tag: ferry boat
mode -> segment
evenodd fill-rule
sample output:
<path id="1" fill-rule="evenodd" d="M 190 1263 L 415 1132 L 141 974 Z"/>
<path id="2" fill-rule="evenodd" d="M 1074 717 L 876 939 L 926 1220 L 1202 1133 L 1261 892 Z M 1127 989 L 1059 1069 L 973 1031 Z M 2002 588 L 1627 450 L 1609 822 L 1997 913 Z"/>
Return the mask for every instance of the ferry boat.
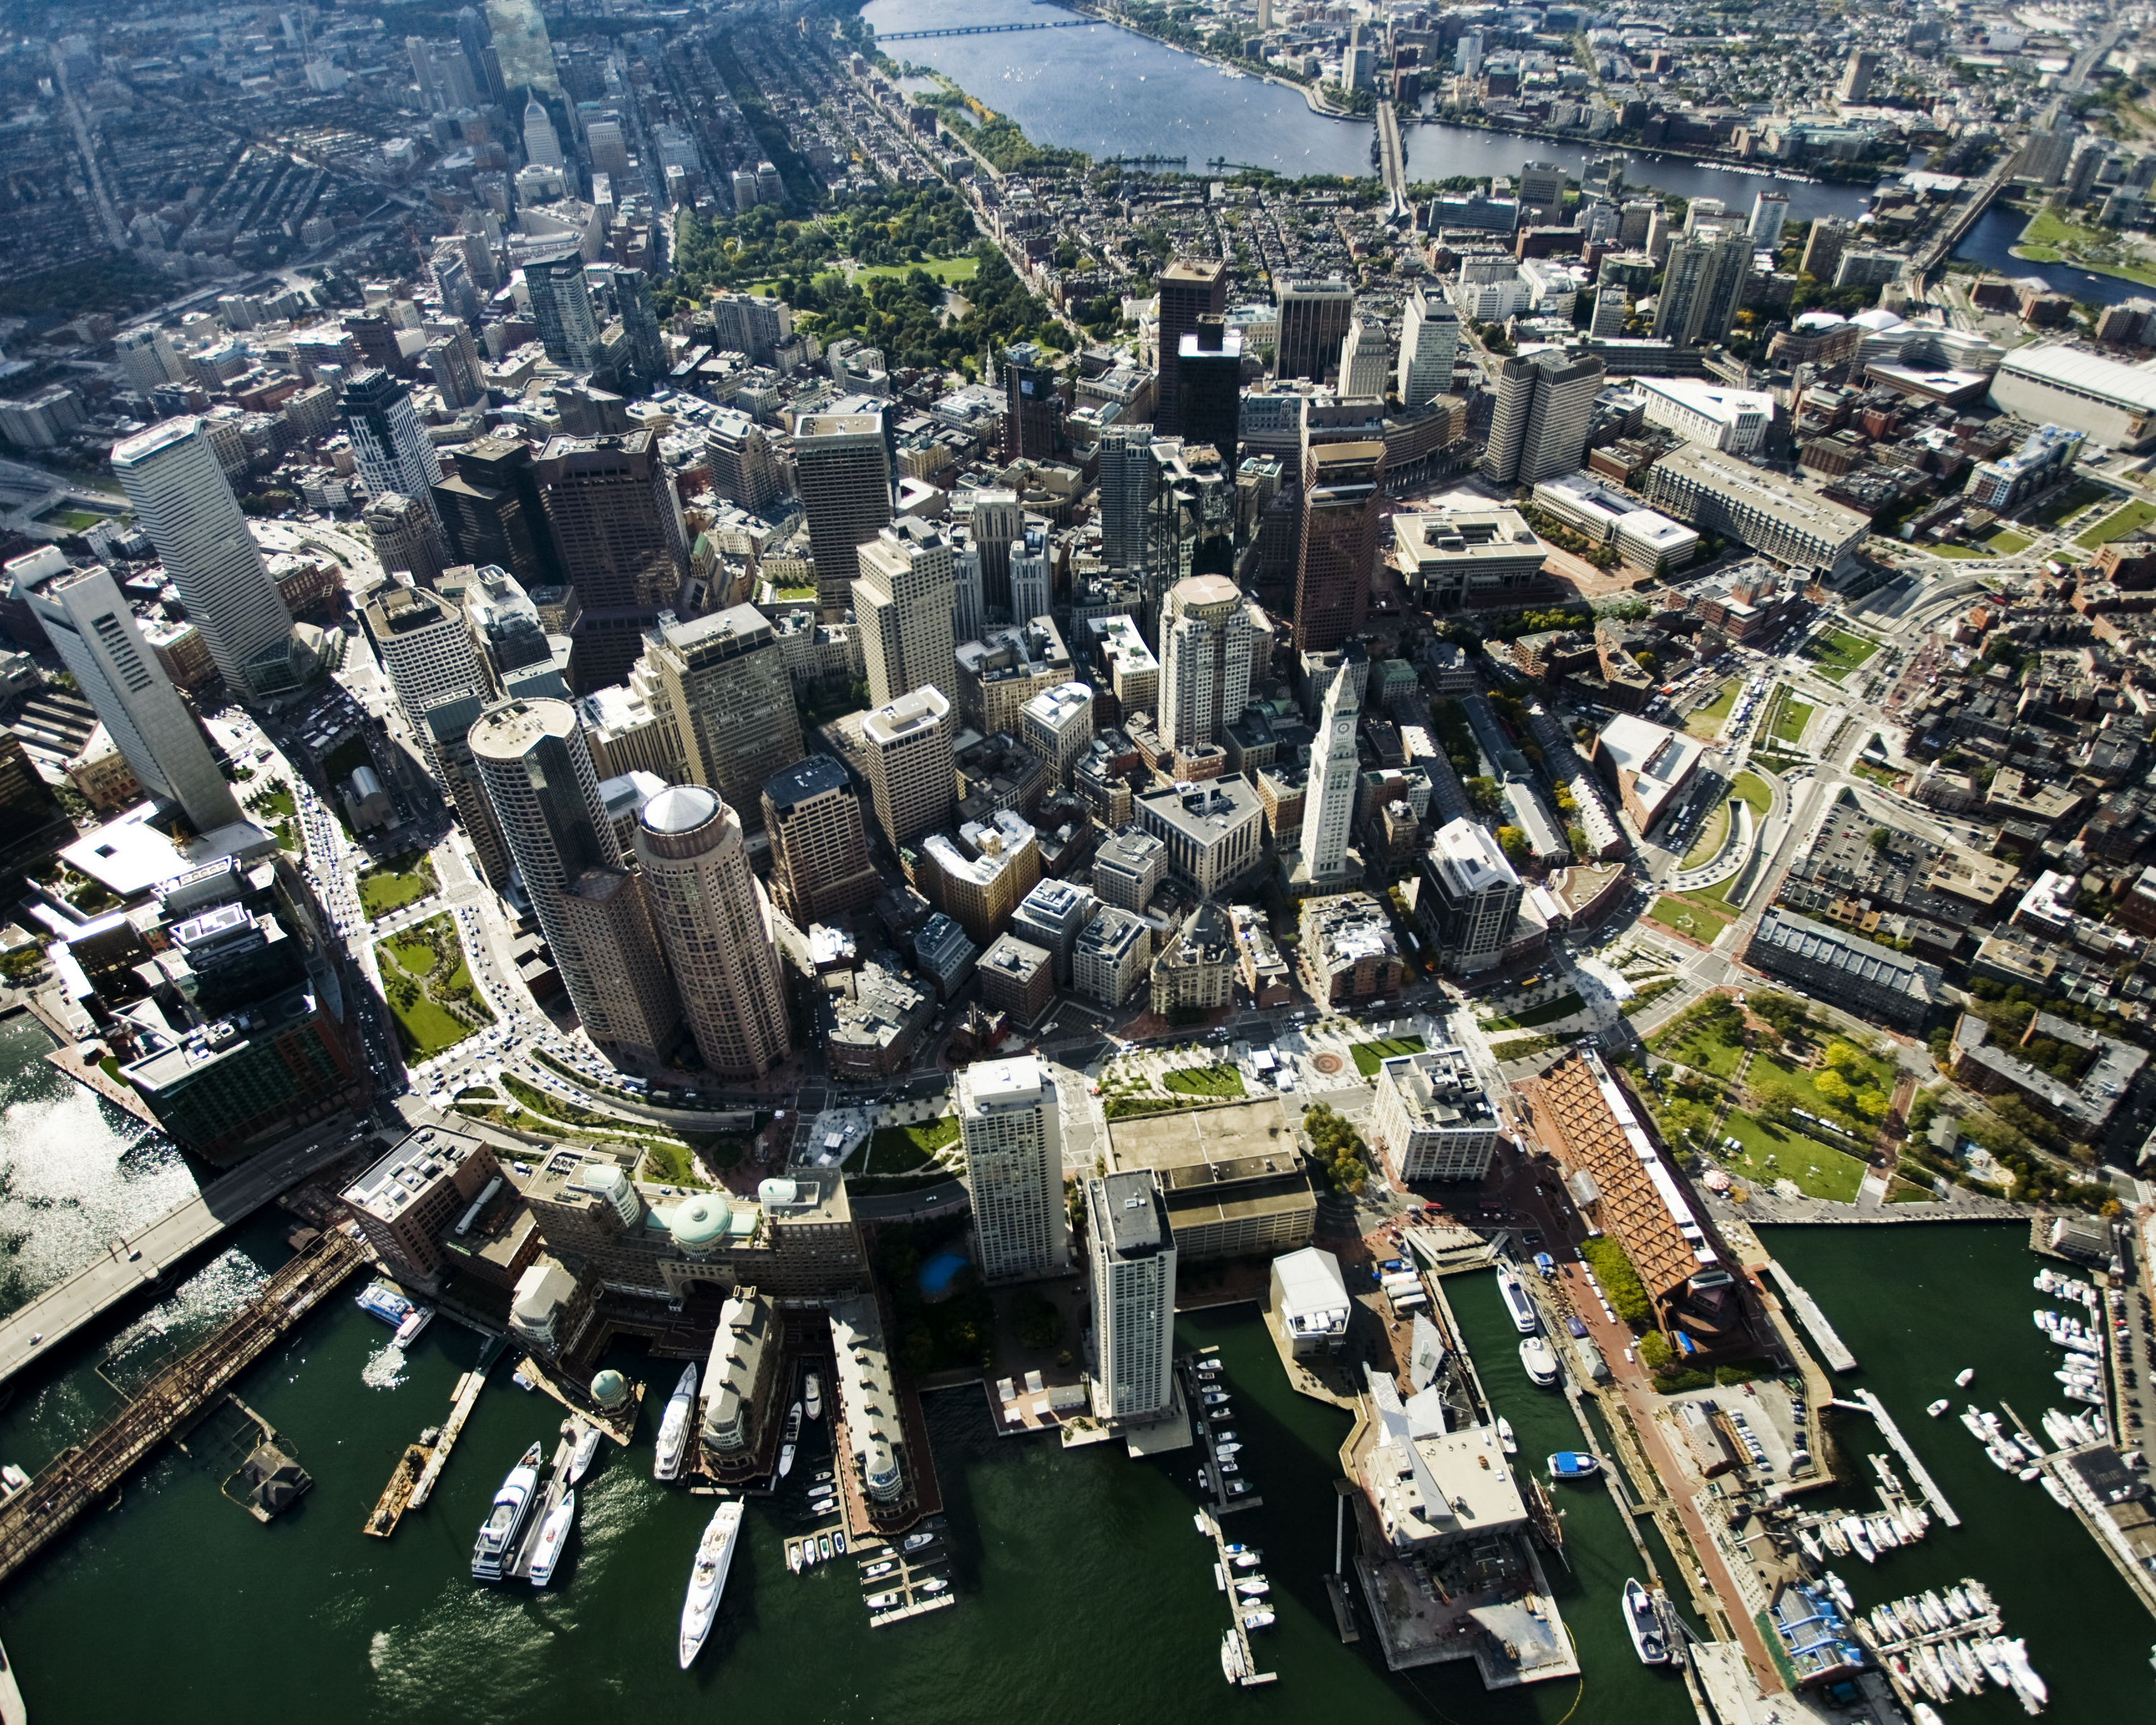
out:
<path id="1" fill-rule="evenodd" d="M 576 1422 L 576 1437 L 567 1476 L 569 1485 L 572 1486 L 581 1482 L 595 1459 L 603 1434 L 598 1426 L 588 1420 L 578 1419 Z"/>
<path id="2" fill-rule="evenodd" d="M 700 1541 L 682 1610 L 679 1651 L 680 1668 L 687 1670 L 705 1643 L 717 1609 L 739 1534 L 743 1511 L 739 1501 L 731 1501 L 720 1505 Z"/>
<path id="3" fill-rule="evenodd" d="M 472 1571 L 475 1579 L 490 1581 L 502 1579 L 531 1504 L 537 1486 L 537 1471 L 542 1459 L 541 1445 L 535 1441 L 511 1471 L 495 1494 L 487 1519 L 483 1524 L 473 1552 Z"/>
<path id="4" fill-rule="evenodd" d="M 377 1281 L 370 1284 L 354 1301 L 362 1310 L 399 1330 L 418 1310 L 414 1304 L 386 1283 Z"/>
<path id="5" fill-rule="evenodd" d="M 1538 1327 L 1535 1309 L 1517 1274 L 1507 1266 L 1498 1272 L 1498 1286 L 1502 1296 L 1517 1331 L 1523 1336 L 1535 1336 Z"/>
<path id="6" fill-rule="evenodd" d="M 1555 1357 L 1540 1337 L 1530 1335 L 1519 1344 L 1519 1355 L 1522 1367 L 1532 1381 L 1540 1387 L 1551 1387 L 1558 1382 L 1558 1369 Z"/>
<path id="7" fill-rule="evenodd" d="M 537 1542 L 527 1578 L 536 1589 L 549 1585 L 566 1548 L 576 1513 L 576 1493 L 572 1488 L 542 1523 Z"/>
<path id="8" fill-rule="evenodd" d="M 435 1315 L 433 1308 L 415 1307 L 397 1327 L 393 1340 L 399 1348 L 408 1347 L 424 1331 Z"/>
<path id="9" fill-rule="evenodd" d="M 786 1442 L 782 1444 L 778 1462 L 777 1471 L 779 1477 L 783 1479 L 789 1474 L 795 1459 L 797 1446 L 793 1442 Z"/>
<path id="10" fill-rule="evenodd" d="M 1496 1429 L 1502 1452 L 1507 1455 L 1514 1455 L 1517 1453 L 1518 1447 L 1515 1432 L 1506 1418 L 1500 1416 L 1496 1422 Z"/>
<path id="11" fill-rule="evenodd" d="M 1671 1661 L 1666 1629 L 1651 1594 L 1635 1579 L 1628 1579 L 1624 1587 L 1624 1611 L 1626 1628 L 1641 1664 L 1650 1666 L 1666 1665 Z"/>
<path id="12" fill-rule="evenodd" d="M 812 1370 L 806 1374 L 803 1405 L 807 1419 L 811 1421 L 820 1420 L 822 1407 L 820 1374 Z"/>
<path id="13" fill-rule="evenodd" d="M 677 1478 L 686 1449 L 690 1425 L 696 1399 L 697 1368 L 693 1362 L 685 1368 L 664 1410 L 654 1456 L 654 1478 L 663 1482 Z"/>
<path id="14" fill-rule="evenodd" d="M 1549 1474 L 1553 1480 L 1573 1481 L 1589 1479 L 1599 1473 L 1601 1463 L 1591 1452 L 1559 1451 L 1548 1455 L 1548 1461 Z"/>

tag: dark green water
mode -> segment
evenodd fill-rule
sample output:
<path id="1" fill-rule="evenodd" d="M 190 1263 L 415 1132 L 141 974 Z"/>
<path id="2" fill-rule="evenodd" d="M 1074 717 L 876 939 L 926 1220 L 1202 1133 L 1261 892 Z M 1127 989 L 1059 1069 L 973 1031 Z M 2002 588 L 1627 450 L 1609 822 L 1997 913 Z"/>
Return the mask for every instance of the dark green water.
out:
<path id="1" fill-rule="evenodd" d="M 1934 1522 L 1922 1543 L 1889 1553 L 1873 1568 L 1853 1556 L 1836 1564 L 1862 1608 L 1974 1575 L 1992 1591 L 2009 1635 L 2025 1638 L 2031 1662 L 2050 1686 L 2049 1717 L 2075 1722 L 2156 1719 L 2156 1676 L 2148 1663 L 2156 1625 L 2077 1520 L 2035 1486 L 1997 1470 L 1954 1414 L 1971 1400 L 1988 1409 L 2009 1402 L 2039 1438 L 2044 1408 L 2074 1409 L 2056 1393 L 2059 1356 L 2030 1321 L 2038 1305 L 2058 1306 L 2030 1285 L 2041 1261 L 2027 1250 L 2025 1226 L 1958 1225 L 1760 1229 L 1763 1243 L 1816 1298 L 1861 1366 L 1850 1381 L 1878 1394 L 1964 1523 L 1958 1531 Z M 1990 1688 L 1979 1698 L 1957 1698 L 1944 1713 L 1956 1725 L 2024 1719 L 2020 1705 L 2005 1692 Z M 1838 1415 L 1837 1438 L 1856 1459 L 1886 1448 L 1868 1418 Z M 1934 1422 L 1922 1409 L 1938 1397 L 1952 1397 L 1954 1409 Z M 1978 1374 L 1965 1392 L 1951 1380 L 1965 1366 Z M 1876 1495 L 1847 1492 L 1847 1502 L 1876 1507 Z"/>

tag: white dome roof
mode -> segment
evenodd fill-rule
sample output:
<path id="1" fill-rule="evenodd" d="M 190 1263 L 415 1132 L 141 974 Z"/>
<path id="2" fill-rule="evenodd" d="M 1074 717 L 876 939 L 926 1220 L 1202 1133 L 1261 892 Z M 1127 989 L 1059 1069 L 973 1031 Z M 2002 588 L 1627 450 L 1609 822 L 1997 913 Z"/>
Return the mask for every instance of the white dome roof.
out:
<path id="1" fill-rule="evenodd" d="M 1840 314 L 1821 310 L 1811 310 L 1802 314 L 1795 320 L 1794 327 L 1797 331 L 1819 332 L 1841 326 L 1846 321 Z"/>
<path id="2" fill-rule="evenodd" d="M 1876 332 L 1884 332 L 1905 326 L 1906 320 L 1893 313 L 1880 308 L 1874 308 L 1855 315 L 1851 321 Z"/>

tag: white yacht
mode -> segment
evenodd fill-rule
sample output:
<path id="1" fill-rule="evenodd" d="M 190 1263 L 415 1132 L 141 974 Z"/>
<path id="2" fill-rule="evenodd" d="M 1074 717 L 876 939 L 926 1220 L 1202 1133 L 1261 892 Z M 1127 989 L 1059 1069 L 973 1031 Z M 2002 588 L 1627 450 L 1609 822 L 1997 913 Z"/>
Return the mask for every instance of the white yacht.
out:
<path id="1" fill-rule="evenodd" d="M 542 1523 L 536 1546 L 527 1575 L 533 1587 L 542 1588 L 549 1585 L 565 1550 L 576 1514 L 576 1492 L 572 1488 Z"/>
<path id="2" fill-rule="evenodd" d="M 1508 1420 L 1501 1415 L 1496 1422 L 1496 1429 L 1503 1454 L 1511 1455 L 1517 1454 L 1518 1447 L 1515 1434 Z"/>
<path id="3" fill-rule="evenodd" d="M 588 1420 L 578 1419 L 576 1422 L 576 1437 L 567 1472 L 568 1483 L 572 1486 L 581 1482 L 596 1457 L 603 1434 L 601 1428 Z"/>
<path id="4" fill-rule="evenodd" d="M 1498 1271 L 1499 1291 L 1516 1327 L 1522 1336 L 1533 1336 L 1539 1328 L 1534 1307 L 1517 1274 L 1507 1266 Z"/>
<path id="5" fill-rule="evenodd" d="M 1558 1382 L 1558 1368 L 1556 1358 L 1544 1341 L 1538 1336 L 1530 1335 L 1519 1344 L 1519 1356 L 1523 1368 L 1532 1382 L 1541 1387 L 1551 1387 Z"/>
<path id="6" fill-rule="evenodd" d="M 820 1374 L 813 1370 L 807 1373 L 804 1390 L 803 1406 L 807 1418 L 812 1422 L 821 1418 L 822 1403 Z"/>
<path id="7" fill-rule="evenodd" d="M 782 1444 L 777 1467 L 778 1476 L 783 1478 L 789 1475 L 796 1456 L 797 1448 L 795 1443 L 787 1442 Z"/>
<path id="8" fill-rule="evenodd" d="M 737 1500 L 721 1504 L 700 1540 L 682 1612 L 679 1651 L 680 1667 L 685 1671 L 692 1664 L 707 1637 L 721 1596 L 741 1527 L 743 1508 Z"/>
<path id="9" fill-rule="evenodd" d="M 471 1570 L 475 1579 L 491 1581 L 501 1579 L 514 1553 L 516 1539 L 528 1515 L 537 1486 L 537 1471 L 542 1460 L 541 1446 L 536 1442 L 531 1445 L 495 1493 L 487 1519 L 482 1525 L 474 1551 Z"/>
<path id="10" fill-rule="evenodd" d="M 697 1368 L 693 1362 L 685 1368 L 663 1413 L 656 1447 L 654 1476 L 661 1482 L 677 1479 L 687 1446 L 687 1439 L 696 1399 Z"/>

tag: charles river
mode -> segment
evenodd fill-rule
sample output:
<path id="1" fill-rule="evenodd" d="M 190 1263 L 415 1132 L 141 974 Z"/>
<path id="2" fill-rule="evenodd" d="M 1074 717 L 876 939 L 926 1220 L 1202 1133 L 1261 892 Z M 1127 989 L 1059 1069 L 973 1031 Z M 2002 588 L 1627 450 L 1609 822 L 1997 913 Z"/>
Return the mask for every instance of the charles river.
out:
<path id="1" fill-rule="evenodd" d="M 951 1523 L 957 1608 L 872 1632 L 848 1565 L 789 1574 L 783 1542 L 802 1525 L 799 1490 L 754 1502 L 713 1638 L 691 1673 L 675 1669 L 673 1639 L 690 1558 L 708 1508 L 650 1480 L 650 1416 L 629 1452 L 610 1445 L 583 1490 L 573 1555 L 553 1590 L 475 1585 L 468 1550 L 494 1486 L 527 1442 L 552 1436 L 560 1410 L 495 1371 L 432 1503 L 385 1543 L 359 1530 L 405 1443 L 441 1417 L 478 1338 L 444 1319 L 403 1360 L 349 1298 L 357 1280 L 235 1387 L 292 1445 L 317 1484 L 290 1514 L 264 1527 L 218 1491 L 235 1461 L 214 1420 L 135 1476 L 110 1511 L 85 1520 L 0 1594 L 0 1629 L 38 1725 L 154 1716 L 166 1725 L 277 1715 L 318 1725 L 434 1720 L 563 1722 L 690 1716 L 978 1725 L 1253 1719 L 1678 1724 L 1691 1717 L 1680 1684 L 1639 1666 L 1620 1626 L 1618 1592 L 1640 1562 L 1604 1489 L 1567 1492 L 1568 1568 L 1550 1566 L 1585 1677 L 1489 1697 L 1464 1665 L 1390 1676 L 1370 1642 L 1342 1646 L 1321 1584 L 1332 1566 L 1333 1490 L 1345 1415 L 1291 1393 L 1253 1307 L 1188 1315 L 1182 1341 L 1221 1348 L 1260 1508 L 1235 1518 L 1235 1537 L 1262 1548 L 1281 1620 L 1260 1642 L 1277 1686 L 1224 1693 L 1216 1654 L 1226 1615 L 1193 1520 L 1195 1464 L 996 1436 L 978 1386 L 928 1396 L 929 1425 Z M 1925 1420 L 1920 1409 L 1964 1363 L 1982 1368 L 1974 1394 L 2034 1412 L 2050 1400 L 2051 1352 L 2029 1321 L 2030 1259 L 2018 1228 L 1781 1230 L 1770 1243 L 1820 1300 L 1969 1525 L 1850 1577 L 1862 1604 L 1972 1573 L 1984 1579 L 2052 1687 L 2054 1717 L 2073 1721 L 2149 1717 L 2151 1625 L 2067 1514 L 1990 1467 L 1957 1423 Z M 45 1286 L 183 1193 L 192 1176 L 172 1148 L 47 1066 L 44 1034 L 20 1017 L 0 1026 L 0 1240 L 23 1295 Z M 0 1457 L 34 1471 L 87 1430 L 152 1363 L 208 1331 L 285 1255 L 283 1214 L 270 1211 L 150 1312 L 133 1312 L 14 1391 L 0 1419 Z M 1491 1393 L 1519 1432 L 1523 1461 L 1578 1441 L 1562 1399 L 1528 1384 L 1489 1277 L 1448 1285 Z M 665 1394 L 676 1369 L 625 1349 L 609 1362 Z M 1964 1722 L 2020 1717 L 1998 1692 L 1953 1707 Z"/>

